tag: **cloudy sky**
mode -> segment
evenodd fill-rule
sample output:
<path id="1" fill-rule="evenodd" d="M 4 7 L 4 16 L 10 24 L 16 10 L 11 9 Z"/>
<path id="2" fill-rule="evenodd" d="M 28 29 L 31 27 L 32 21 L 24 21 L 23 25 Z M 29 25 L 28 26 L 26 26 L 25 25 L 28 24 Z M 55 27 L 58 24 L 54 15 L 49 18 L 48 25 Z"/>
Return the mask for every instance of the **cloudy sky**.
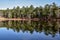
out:
<path id="1" fill-rule="evenodd" d="M 22 7 L 23 6 L 27 6 L 34 5 L 35 7 L 38 6 L 44 6 L 46 4 L 52 4 L 54 1 L 59 7 L 60 3 L 60 0 L 0 0 L 0 9 L 13 8 L 14 6 L 18 6 Z"/>

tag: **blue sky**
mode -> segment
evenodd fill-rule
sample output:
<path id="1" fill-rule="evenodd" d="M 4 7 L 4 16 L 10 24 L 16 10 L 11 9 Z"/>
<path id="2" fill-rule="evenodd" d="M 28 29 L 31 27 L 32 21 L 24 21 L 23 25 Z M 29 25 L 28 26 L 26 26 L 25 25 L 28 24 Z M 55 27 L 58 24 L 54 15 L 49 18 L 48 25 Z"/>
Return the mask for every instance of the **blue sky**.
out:
<path id="1" fill-rule="evenodd" d="M 46 4 L 52 4 L 54 1 L 59 7 L 60 3 L 60 0 L 0 0 L 0 9 L 13 8 L 15 6 L 20 6 L 20 7 L 24 6 L 28 6 L 32 5 L 37 6 L 44 6 Z"/>

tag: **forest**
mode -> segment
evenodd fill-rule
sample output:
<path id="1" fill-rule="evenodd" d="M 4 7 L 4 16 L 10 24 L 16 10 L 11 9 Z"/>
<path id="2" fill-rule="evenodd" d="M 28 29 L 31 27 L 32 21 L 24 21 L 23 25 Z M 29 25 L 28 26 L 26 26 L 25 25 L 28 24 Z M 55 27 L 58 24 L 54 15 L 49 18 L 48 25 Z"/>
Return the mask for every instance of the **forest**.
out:
<path id="1" fill-rule="evenodd" d="M 27 7 L 24 6 L 20 8 L 19 6 L 15 7 L 12 8 L 14 9 L 11 9 L 7 8 L 6 10 L 2 10 L 3 14 L 2 16 L 6 18 L 29 18 L 27 19 L 39 18 L 39 19 L 42 18 L 48 18 L 46 19 L 51 18 L 59 18 L 60 14 L 60 10 L 59 6 L 58 6 L 54 3 L 50 4 L 51 5 L 47 4 L 43 7 L 42 6 L 36 7 L 35 7 L 32 5 L 28 6 L 30 7 L 26 6 Z"/>

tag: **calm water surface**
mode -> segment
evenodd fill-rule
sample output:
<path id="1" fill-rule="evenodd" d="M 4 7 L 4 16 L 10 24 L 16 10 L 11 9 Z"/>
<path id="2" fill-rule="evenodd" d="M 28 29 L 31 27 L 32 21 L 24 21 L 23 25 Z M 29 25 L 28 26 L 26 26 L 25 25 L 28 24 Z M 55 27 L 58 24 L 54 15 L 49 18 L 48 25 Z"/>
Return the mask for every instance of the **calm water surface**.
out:
<path id="1" fill-rule="evenodd" d="M 45 21 L 2 21 L 4 22 L 0 22 L 0 40 L 60 40 L 60 24 L 59 26 L 60 23 L 58 22 L 52 21 L 54 22 L 48 21 L 49 22 Z"/>

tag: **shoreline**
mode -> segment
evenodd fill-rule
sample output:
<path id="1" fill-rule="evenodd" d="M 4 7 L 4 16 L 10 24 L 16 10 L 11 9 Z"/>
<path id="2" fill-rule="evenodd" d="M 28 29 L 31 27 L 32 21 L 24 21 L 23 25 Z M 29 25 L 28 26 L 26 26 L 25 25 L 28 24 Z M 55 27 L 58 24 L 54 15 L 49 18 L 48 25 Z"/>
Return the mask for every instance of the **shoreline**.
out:
<path id="1" fill-rule="evenodd" d="M 31 19 L 27 18 L 8 18 L 0 17 L 0 21 L 14 21 L 12 20 L 17 21 L 22 21 L 20 20 L 25 21 L 30 21 L 28 20 L 37 21 L 60 21 L 60 19 L 55 19 L 57 18 L 51 19 L 53 18 L 47 19 L 43 18 L 45 19 L 41 18 L 43 19 L 35 18 Z"/>
<path id="2" fill-rule="evenodd" d="M 36 18 L 30 19 L 26 18 L 28 19 L 22 18 L 0 18 L 0 21 L 9 21 L 16 20 L 14 21 L 18 20 L 16 21 L 20 20 L 25 21 L 31 20 L 38 21 L 41 19 Z"/>

